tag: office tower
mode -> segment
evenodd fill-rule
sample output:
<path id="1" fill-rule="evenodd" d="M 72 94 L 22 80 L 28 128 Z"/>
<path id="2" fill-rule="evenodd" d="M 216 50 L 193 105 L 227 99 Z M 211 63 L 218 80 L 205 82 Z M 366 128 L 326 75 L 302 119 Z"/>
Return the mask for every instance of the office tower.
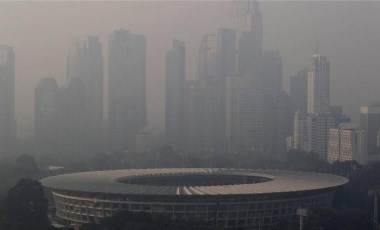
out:
<path id="1" fill-rule="evenodd" d="M 216 59 L 217 75 L 215 79 L 216 89 L 216 95 L 215 100 L 216 110 L 214 120 L 215 118 L 215 127 L 214 131 L 215 141 L 215 149 L 220 152 L 224 151 L 226 146 L 225 141 L 225 101 L 226 79 L 227 77 L 234 76 L 235 72 L 236 50 L 236 34 L 235 30 L 229 29 L 219 29 L 217 33 L 217 48 Z"/>
<path id="2" fill-rule="evenodd" d="M 306 115 L 302 113 L 300 112 L 302 111 L 297 111 L 294 113 L 293 132 L 292 143 L 293 147 L 291 148 L 301 151 L 306 151 L 306 152 L 310 151 L 309 139 L 307 122 Z"/>
<path id="3" fill-rule="evenodd" d="M 367 164 L 366 137 L 366 131 L 360 129 L 357 124 L 349 123 L 341 123 L 338 128 L 330 129 L 329 143 L 328 150 L 328 155 L 327 159 L 329 163 L 333 163 L 334 161 L 338 161 L 342 162 L 347 161 L 356 161 L 363 165 Z"/>
<path id="4" fill-rule="evenodd" d="M 235 73 L 236 50 L 236 34 L 235 30 L 222 28 L 217 30 L 217 48 L 216 52 L 217 58 L 217 78 L 225 81 L 226 77 L 233 76 Z"/>
<path id="5" fill-rule="evenodd" d="M 93 151 L 98 151 L 103 138 L 103 90 L 103 67 L 102 44 L 97 37 L 89 36 L 84 40 L 76 42 L 71 46 L 67 60 L 67 78 L 80 78 L 85 86 L 86 104 L 88 111 L 89 133 L 89 140 Z"/>
<path id="6" fill-rule="evenodd" d="M 235 76 L 227 78 L 226 93 L 226 137 L 229 151 L 232 152 L 245 151 L 243 150 L 253 151 L 261 154 L 263 146 L 263 133 L 266 128 L 263 123 L 263 93 L 257 86 L 255 83 L 255 79 L 245 77 Z"/>
<path id="7" fill-rule="evenodd" d="M 304 114 L 307 114 L 308 94 L 308 72 L 307 68 L 305 68 L 297 73 L 296 75 L 292 76 L 289 77 L 289 93 L 293 108 L 293 111 L 299 111 Z"/>
<path id="8" fill-rule="evenodd" d="M 334 118 L 329 114 L 309 114 L 307 117 L 308 133 L 309 137 L 308 137 L 310 148 L 309 146 L 309 151 L 313 152 L 318 153 L 321 159 L 327 160 L 327 155 L 330 129 L 334 128 Z"/>
<path id="9" fill-rule="evenodd" d="M 348 116 L 343 114 L 343 110 L 342 106 L 330 106 L 329 109 L 330 113 L 334 118 L 334 128 L 338 128 L 341 123 L 349 123 L 351 122 L 351 118 Z"/>
<path id="10" fill-rule="evenodd" d="M 264 142 L 263 151 L 268 154 L 272 154 L 273 151 L 275 151 L 273 147 L 273 136 L 275 128 L 274 124 L 275 116 L 275 112 L 274 110 L 277 97 L 282 90 L 282 60 L 278 53 L 279 52 L 267 51 L 260 57 L 258 61 L 257 68 L 253 68 L 253 72 L 246 73 L 251 77 L 256 75 L 260 78 L 256 84 L 260 84 L 261 89 L 263 93 L 263 114 L 264 118 L 263 122 L 265 127 L 263 135 Z"/>
<path id="11" fill-rule="evenodd" d="M 146 92 L 145 88 L 146 68 L 146 41 L 145 36 L 134 34 L 126 30 L 116 30 L 109 38 L 109 60 L 108 64 L 109 78 L 108 102 L 109 124 L 109 136 L 111 149 L 117 151 L 126 151 L 135 149 L 135 135 L 146 125 Z"/>
<path id="12" fill-rule="evenodd" d="M 1 45 L 0 48 L 0 153 L 5 154 L 9 154 L 12 150 L 15 144 L 16 136 L 15 106 L 15 54 L 13 48 L 5 45 Z"/>
<path id="13" fill-rule="evenodd" d="M 185 46 L 184 42 L 174 39 L 172 48 L 166 53 L 166 77 L 165 84 L 166 82 L 165 95 L 165 112 L 165 120 L 166 144 L 170 145 L 175 149 L 179 150 L 183 149 L 184 116 L 184 112 L 185 70 Z"/>
<path id="14" fill-rule="evenodd" d="M 259 55 L 263 53 L 263 18 L 259 4 L 259 2 L 255 1 L 251 1 L 250 4 L 250 10 L 248 16 L 248 31 L 249 31 L 253 32 L 255 52 L 259 54 Z"/>
<path id="15" fill-rule="evenodd" d="M 250 12 L 250 2 L 248 1 L 231 1 L 229 5 L 229 13 L 228 23 L 227 27 L 235 30 L 236 32 L 237 37 L 241 36 L 243 32 L 248 30 L 248 15 Z"/>
<path id="16" fill-rule="evenodd" d="M 82 159 L 85 159 L 87 153 L 91 153 L 89 148 L 90 140 L 89 131 L 90 133 L 89 125 L 90 127 L 89 114 L 87 100 L 86 87 L 81 78 L 75 77 L 71 77 L 66 81 L 64 86 L 61 88 L 58 99 L 59 140 L 59 145 L 58 147 L 62 153 L 70 159 L 69 157 L 75 156 L 76 158 L 83 157 Z"/>
<path id="17" fill-rule="evenodd" d="M 39 81 L 38 85 L 35 90 L 34 116 L 35 120 L 34 129 L 34 134 L 37 153 L 42 154 L 53 154 L 58 152 L 59 140 L 59 133 L 60 129 L 59 124 L 59 112 L 58 103 L 60 90 L 54 78 L 44 78 Z"/>
<path id="18" fill-rule="evenodd" d="M 151 138 L 150 133 L 142 130 L 136 134 L 136 152 L 141 153 L 145 153 L 150 151 L 151 149 Z"/>
<path id="19" fill-rule="evenodd" d="M 367 144 L 367 148 L 369 156 L 375 154 L 379 154 L 379 147 L 380 147 L 378 139 L 380 131 L 380 104 L 378 103 L 373 103 L 373 104 L 367 107 L 361 107 L 360 110 L 360 129 L 365 130 L 367 133 L 368 137 Z"/>
<path id="20" fill-rule="evenodd" d="M 185 141 L 186 149 L 189 154 L 193 154 L 210 153 L 214 152 L 216 139 L 214 135 L 215 131 L 215 121 L 216 103 L 215 92 L 216 88 L 215 79 L 211 78 L 205 78 L 198 80 L 191 80 L 186 81 L 185 112 Z"/>
<path id="21" fill-rule="evenodd" d="M 255 1 L 231 1 L 230 4 L 229 20 L 228 27 L 236 31 L 237 41 L 237 49 L 240 44 L 239 38 L 241 38 L 244 33 L 248 31 L 253 32 L 254 36 L 253 44 L 256 49 L 262 54 L 263 48 L 263 17 L 259 6 L 259 2 Z"/>
<path id="22" fill-rule="evenodd" d="M 311 65 L 308 75 L 308 113 L 321 114 L 329 114 L 330 92 L 330 63 L 327 59 L 326 56 L 321 54 L 322 53 L 318 53 L 312 56 Z"/>
<path id="23" fill-rule="evenodd" d="M 277 98 L 275 106 L 275 117 L 274 121 L 275 123 L 273 139 L 274 150 L 272 152 L 272 159 L 285 160 L 286 156 L 287 148 L 287 138 L 291 136 L 293 132 L 293 114 L 292 107 L 289 94 L 284 91 L 279 94 Z"/>
<path id="24" fill-rule="evenodd" d="M 244 75 L 247 69 L 257 64 L 257 60 L 263 53 L 263 18 L 259 7 L 259 3 L 255 1 L 247 2 L 240 2 L 236 1 L 231 3 L 232 7 L 232 15 L 236 15 L 230 19 L 239 19 L 240 23 L 233 27 L 236 31 L 237 39 L 237 47 L 238 51 L 237 56 L 238 63 L 237 64 L 237 70 L 240 75 Z"/>
<path id="25" fill-rule="evenodd" d="M 216 35 L 214 34 L 205 34 L 207 35 L 203 35 L 200 45 L 199 52 L 199 61 L 198 65 L 199 71 L 199 77 L 200 79 L 205 78 L 215 77 L 217 76 L 216 63 L 216 46 L 217 42 Z"/>

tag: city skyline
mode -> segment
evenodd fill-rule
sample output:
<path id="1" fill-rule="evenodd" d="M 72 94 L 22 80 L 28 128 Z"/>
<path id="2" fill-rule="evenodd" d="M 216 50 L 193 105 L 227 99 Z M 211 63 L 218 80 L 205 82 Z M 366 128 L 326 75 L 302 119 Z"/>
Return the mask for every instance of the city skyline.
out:
<path id="1" fill-rule="evenodd" d="M 17 54 L 16 59 L 19 67 L 16 73 L 16 88 L 21 90 L 16 90 L 16 118 L 18 122 L 18 134 L 23 136 L 30 136 L 33 132 L 32 126 L 33 122 L 32 114 L 33 104 L 32 100 L 24 105 L 23 99 L 32 98 L 35 86 L 42 77 L 55 77 L 61 86 L 66 78 L 66 57 L 72 40 L 80 34 L 98 36 L 103 44 L 104 59 L 107 59 L 107 36 L 114 29 L 119 27 L 146 34 L 149 53 L 147 61 L 147 101 L 149 113 L 148 124 L 155 129 L 163 127 L 163 99 L 164 63 L 160 60 L 170 46 L 172 38 L 184 39 L 188 49 L 187 60 L 187 78 L 193 78 L 197 75 L 198 49 L 202 34 L 213 32 L 226 22 L 228 8 L 227 4 L 211 2 L 207 3 L 176 3 L 166 10 L 185 11 L 186 7 L 195 8 L 199 7 L 199 20 L 210 22 L 197 26 L 193 25 L 187 32 L 176 27 L 176 29 L 166 29 L 173 25 L 168 18 L 158 17 L 156 22 L 168 27 L 163 27 L 161 31 L 155 30 L 152 24 L 147 23 L 140 25 L 141 20 L 133 20 L 138 12 L 151 12 L 149 4 L 158 6 L 156 15 L 163 10 L 164 3 L 156 3 L 142 4 L 133 3 L 114 3 L 117 7 L 128 6 L 132 13 L 128 16 L 129 20 L 116 20 L 123 17 L 104 16 L 104 21 L 96 26 L 86 26 L 91 18 L 94 22 L 101 20 L 94 14 L 88 14 L 89 19 L 71 27 L 69 32 L 44 21 L 50 17 L 43 14 L 28 22 L 22 17 L 18 20 L 8 21 L 0 27 L 3 35 L 0 39 L 0 43 L 8 44 L 14 47 Z M 358 26 L 366 21 L 376 22 L 375 12 L 379 4 L 375 2 L 364 4 L 359 2 L 347 3 L 297 3 L 281 2 L 277 3 L 261 2 L 261 7 L 264 17 L 265 36 L 264 47 L 279 50 L 284 63 L 284 71 L 285 87 L 287 88 L 287 77 L 294 74 L 307 65 L 310 55 L 315 49 L 316 40 L 320 41 L 320 50 L 327 55 L 334 65 L 332 69 L 332 104 L 342 104 L 345 111 L 358 120 L 359 116 L 358 107 L 369 104 L 378 97 L 376 89 L 369 87 L 377 82 L 373 77 L 378 68 L 376 64 L 378 57 L 369 47 L 378 43 L 376 30 L 371 23 L 367 29 Z M 44 4 L 32 3 L 32 7 L 24 10 L 23 14 L 27 18 L 30 13 L 50 9 L 54 12 L 54 6 L 62 4 L 62 13 L 58 12 L 54 18 L 64 13 L 68 14 L 67 23 L 79 17 L 78 13 L 102 7 L 101 3 L 88 3 L 77 9 L 76 13 L 69 9 L 74 9 L 79 3 L 58 3 Z M 367 38 L 364 46 L 356 32 L 341 42 L 333 30 L 343 20 L 352 26 L 346 32 L 359 31 Z M 36 35 L 30 38 L 34 45 L 20 42 L 24 32 L 12 28 L 18 28 L 17 25 L 27 25 L 32 22 L 40 24 L 36 31 Z M 308 15 L 313 18 L 318 10 L 323 10 L 332 20 L 332 24 L 326 24 L 323 18 L 312 21 L 307 18 L 308 29 L 295 21 Z M 15 13 L 23 3 L 5 3 L 1 17 L 9 17 Z M 346 101 L 348 89 L 356 86 L 360 92 L 366 90 L 350 102 Z M 49 34 L 45 37 L 37 36 L 43 27 L 51 31 L 55 31 L 54 36 Z M 360 66 L 354 63 L 358 60 L 362 60 L 368 64 Z M 114 6 L 107 6 L 104 12 L 105 16 Z M 153 39 L 158 41 L 161 47 L 152 46 Z M 188 14 L 184 14 L 178 18 L 183 23 Z M 301 9 L 300 14 L 293 14 L 295 7 Z M 120 15 L 121 10 L 113 10 L 114 15 Z M 297 43 L 300 47 L 299 52 L 293 48 Z M 365 81 L 358 81 L 356 76 L 361 76 Z M 303 30 L 303 35 L 297 35 L 297 31 Z M 359 16 L 365 9 L 367 14 Z M 284 26 L 290 30 L 280 29 Z M 153 97 L 158 103 L 153 103 Z M 67 24 L 62 21 L 62 25 Z"/>

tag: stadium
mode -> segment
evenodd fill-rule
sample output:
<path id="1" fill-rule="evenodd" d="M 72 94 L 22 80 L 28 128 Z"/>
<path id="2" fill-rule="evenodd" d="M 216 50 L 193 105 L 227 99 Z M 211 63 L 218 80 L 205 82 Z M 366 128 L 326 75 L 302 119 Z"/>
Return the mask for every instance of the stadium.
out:
<path id="1" fill-rule="evenodd" d="M 335 189 L 349 181 L 345 178 L 332 175 L 302 172 L 267 170 L 241 169 L 211 169 L 189 168 L 177 168 L 175 169 L 134 169 L 75 173 L 50 177 L 42 179 L 41 183 L 52 192 L 56 209 L 56 215 L 69 225 L 76 226 L 84 223 L 97 222 L 106 217 L 110 217 L 120 211 L 127 210 L 134 212 L 142 212 L 166 214 L 174 218 L 180 218 L 202 220 L 211 228 L 218 227 L 222 229 L 269 229 L 280 219 L 296 220 L 297 208 L 309 210 L 314 208 L 330 206 Z"/>

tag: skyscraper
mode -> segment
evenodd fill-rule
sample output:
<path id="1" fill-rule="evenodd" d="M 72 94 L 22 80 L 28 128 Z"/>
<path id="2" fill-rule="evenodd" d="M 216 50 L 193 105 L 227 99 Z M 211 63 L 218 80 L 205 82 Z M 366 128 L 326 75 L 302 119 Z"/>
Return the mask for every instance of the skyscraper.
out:
<path id="1" fill-rule="evenodd" d="M 1 45 L 0 48 L 0 152 L 4 154 L 8 154 L 14 146 L 16 137 L 15 105 L 15 54 L 13 48 L 9 46 L 5 45 Z"/>
<path id="2" fill-rule="evenodd" d="M 173 45 L 171 49 L 169 49 L 166 55 L 166 77 L 165 84 L 166 82 L 165 95 L 165 109 L 166 107 L 165 120 L 166 144 L 170 145 L 176 149 L 182 149 L 184 140 L 183 141 L 184 123 L 184 101 L 185 81 L 185 43 L 177 39 L 173 40 Z"/>
<path id="3" fill-rule="evenodd" d="M 263 51 L 263 18 L 259 4 L 259 2 L 254 0 L 251 0 L 250 4 L 250 8 L 248 16 L 248 31 L 249 31 L 253 32 L 254 36 L 254 42 L 255 52 L 262 55 Z"/>
<path id="4" fill-rule="evenodd" d="M 69 159 L 74 156 L 80 158 L 85 159 L 87 154 L 92 150 L 89 148 L 90 140 L 90 133 L 89 125 L 90 127 L 89 114 L 87 100 L 86 87 L 81 78 L 77 77 L 70 77 L 65 83 L 60 91 L 58 100 L 59 142 L 58 148 L 60 149 L 61 153 Z"/>
<path id="5" fill-rule="evenodd" d="M 190 80 L 186 81 L 185 114 L 185 143 L 187 152 L 191 154 L 199 154 L 205 152 L 211 153 L 214 152 L 215 146 L 214 128 L 215 126 L 215 97 L 216 96 L 215 91 L 215 79 L 211 78 L 205 78 L 198 80 Z"/>
<path id="6" fill-rule="evenodd" d="M 58 152 L 60 127 L 59 126 L 59 111 L 58 103 L 60 94 L 60 90 L 54 78 L 44 78 L 39 81 L 38 85 L 35 90 L 34 116 L 35 120 L 34 128 L 36 147 L 37 152 L 40 154 L 52 154 Z"/>
<path id="7" fill-rule="evenodd" d="M 284 91 L 278 95 L 276 100 L 275 107 L 275 120 L 274 118 L 275 125 L 274 129 L 273 142 L 275 147 L 273 151 L 272 158 L 279 160 L 285 160 L 286 156 L 287 148 L 287 138 L 292 135 L 293 121 L 293 113 L 289 94 Z"/>
<path id="8" fill-rule="evenodd" d="M 241 45 L 239 39 L 243 36 L 244 32 L 252 32 L 253 37 L 253 41 L 252 46 L 256 49 L 257 53 L 263 53 L 263 17 L 260 9 L 259 2 L 253 0 L 248 1 L 230 1 L 229 23 L 228 27 L 236 31 L 237 43 L 237 48 Z"/>
<path id="9" fill-rule="evenodd" d="M 373 104 L 367 107 L 361 107 L 360 110 L 360 129 L 365 130 L 367 133 L 367 149 L 369 156 L 375 154 L 379 154 L 380 142 L 380 103 L 373 103 Z"/>
<path id="10" fill-rule="evenodd" d="M 311 65 L 308 75 L 308 113 L 321 114 L 329 114 L 330 92 L 330 63 L 327 59 L 326 56 L 320 53 L 318 53 L 312 56 Z"/>
<path id="11" fill-rule="evenodd" d="M 198 65 L 199 71 L 199 77 L 200 79 L 205 78 L 215 77 L 217 76 L 216 63 L 216 48 L 217 42 L 216 35 L 214 34 L 205 34 L 207 35 L 203 35 L 200 45 L 199 50 L 199 61 Z"/>
<path id="12" fill-rule="evenodd" d="M 102 45 L 98 37 L 88 36 L 86 40 L 76 42 L 71 47 L 67 61 L 67 78 L 74 78 L 76 77 L 81 79 L 85 87 L 86 98 L 87 102 L 89 129 L 89 135 L 90 146 L 95 150 L 99 150 L 100 144 L 103 138 L 103 99 L 104 95 L 103 91 L 103 66 Z"/>
<path id="13" fill-rule="evenodd" d="M 145 36 L 134 34 L 126 30 L 115 30 L 109 37 L 109 56 L 108 69 L 109 73 L 108 92 L 109 133 L 108 132 L 111 150 L 120 151 L 135 150 L 135 135 L 146 125 L 146 92 L 145 88 L 146 68 L 146 41 Z"/>
<path id="14" fill-rule="evenodd" d="M 215 124 L 214 135 L 215 137 L 215 147 L 217 151 L 224 151 L 226 146 L 225 143 L 225 100 L 226 82 L 226 78 L 235 75 L 236 55 L 236 34 L 235 30 L 229 29 L 219 29 L 217 33 L 217 49 L 216 54 L 217 60 L 216 64 L 217 70 L 217 75 L 215 79 L 216 89 L 216 97 Z"/>
<path id="15" fill-rule="evenodd" d="M 272 154 L 274 150 L 273 141 L 273 136 L 275 132 L 275 106 L 277 97 L 281 93 L 282 89 L 282 60 L 278 53 L 273 51 L 267 51 L 258 59 L 257 66 L 252 69 L 246 73 L 251 77 L 257 76 L 258 79 L 256 84 L 260 85 L 263 95 L 263 123 L 264 127 L 263 138 L 264 142 L 263 147 L 263 151 L 267 154 Z"/>
<path id="16" fill-rule="evenodd" d="M 289 77 L 289 92 L 292 104 L 293 110 L 294 111 L 299 111 L 303 114 L 307 114 L 308 100 L 308 72 L 307 68 L 305 68 L 297 73 L 296 75 L 292 76 Z"/>
<path id="17" fill-rule="evenodd" d="M 307 117 L 308 134 L 309 146 L 309 151 L 313 152 L 318 153 L 321 159 L 327 160 L 327 158 L 329 139 L 330 129 L 334 128 L 334 117 L 329 114 L 309 114 Z"/>
<path id="18" fill-rule="evenodd" d="M 237 152 L 241 150 L 246 150 L 253 151 L 261 154 L 263 146 L 263 135 L 265 127 L 263 121 L 263 94 L 261 90 L 257 85 L 254 78 L 246 77 L 235 76 L 227 78 L 226 93 L 226 138 L 228 145 L 229 152 Z"/>

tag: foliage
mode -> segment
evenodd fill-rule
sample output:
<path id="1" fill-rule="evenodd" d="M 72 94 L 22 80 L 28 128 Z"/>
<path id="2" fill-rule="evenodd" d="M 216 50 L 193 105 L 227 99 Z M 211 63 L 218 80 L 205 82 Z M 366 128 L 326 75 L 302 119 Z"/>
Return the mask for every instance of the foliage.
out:
<path id="1" fill-rule="evenodd" d="M 48 206 L 47 201 L 44 196 L 43 189 L 42 185 L 38 182 L 30 179 L 21 179 L 16 185 L 8 191 L 8 194 L 3 201 L 3 209 L 1 218 L 0 229 L 9 230 L 41 230 L 48 229 L 49 223 L 47 216 L 47 208 Z"/>

